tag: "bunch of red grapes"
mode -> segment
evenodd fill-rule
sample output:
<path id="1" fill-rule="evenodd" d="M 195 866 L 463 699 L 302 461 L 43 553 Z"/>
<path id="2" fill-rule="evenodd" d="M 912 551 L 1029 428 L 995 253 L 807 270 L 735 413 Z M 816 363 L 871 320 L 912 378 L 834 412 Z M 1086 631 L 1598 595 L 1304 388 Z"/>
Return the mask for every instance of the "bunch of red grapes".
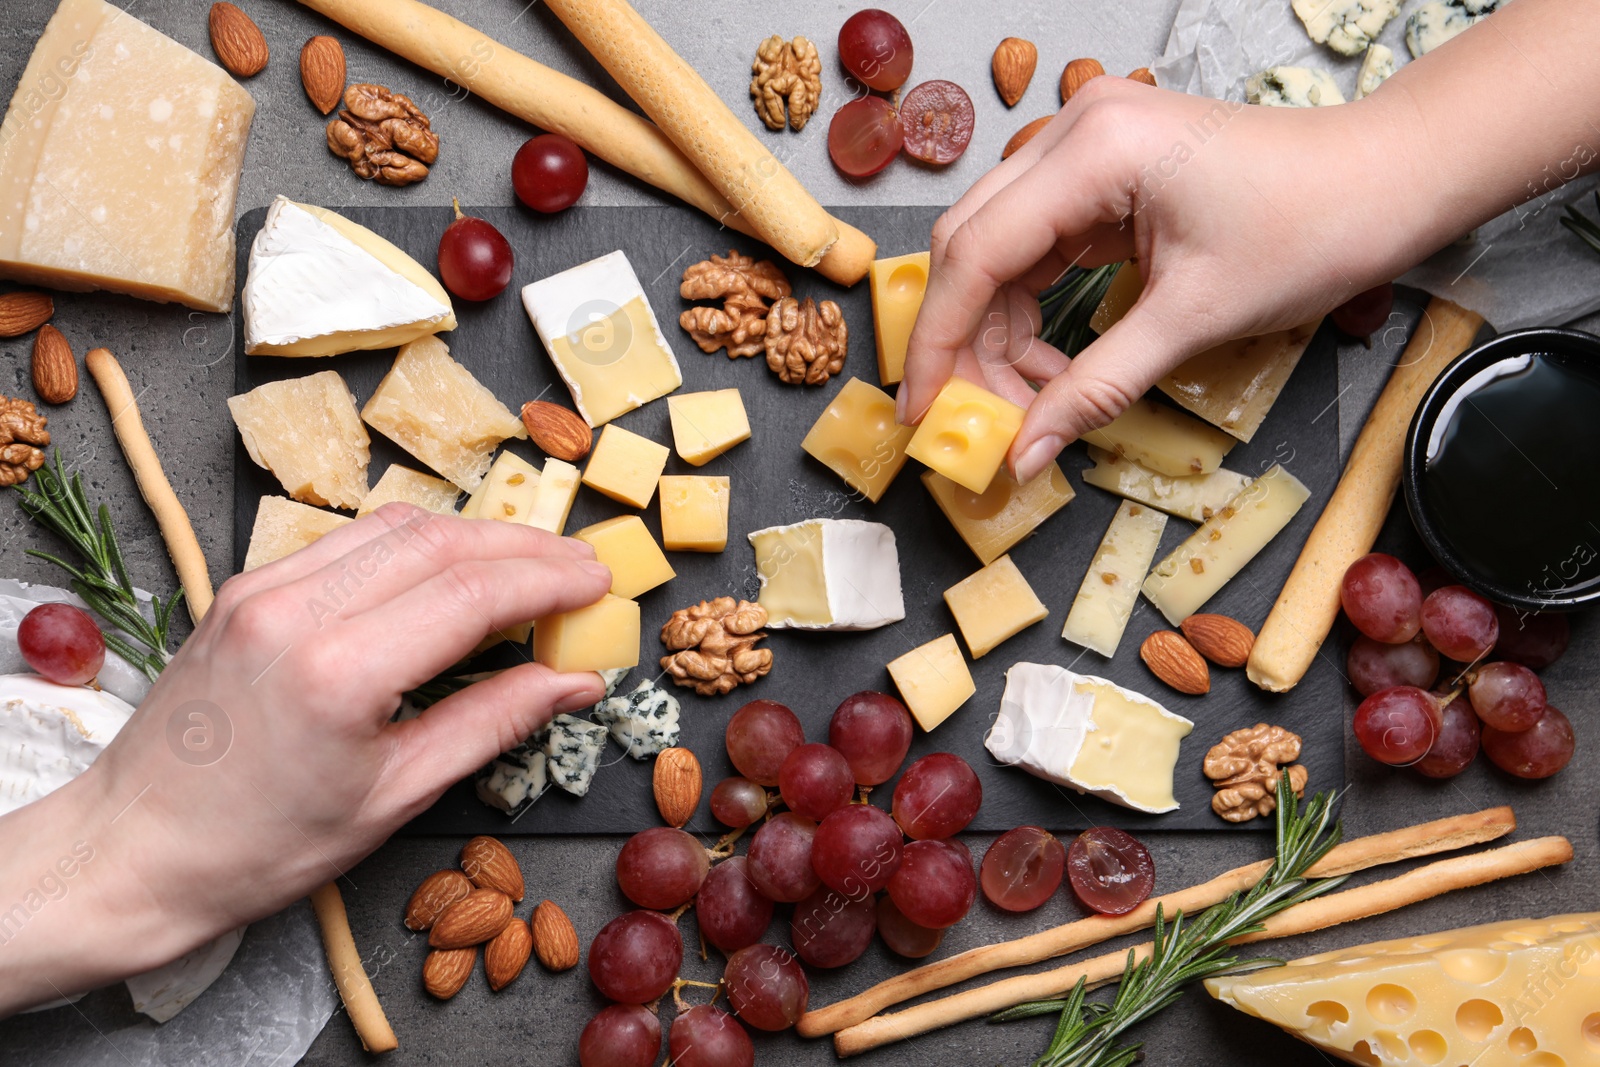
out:
<path id="1" fill-rule="evenodd" d="M 1385 764 L 1413 767 L 1428 778 L 1449 778 L 1466 770 L 1481 749 L 1498 768 L 1519 778 L 1547 778 L 1567 766 L 1576 742 L 1570 720 L 1551 703 L 1535 671 L 1553 664 L 1567 648 L 1570 627 L 1562 614 L 1520 613 L 1494 604 L 1464 586 L 1451 584 L 1436 570 L 1419 577 L 1394 556 L 1374 552 L 1356 561 L 1346 572 L 1341 589 L 1342 607 L 1360 634 L 1349 649 L 1346 668 L 1351 683 L 1364 698 L 1353 719 L 1356 738 L 1368 755 Z"/>

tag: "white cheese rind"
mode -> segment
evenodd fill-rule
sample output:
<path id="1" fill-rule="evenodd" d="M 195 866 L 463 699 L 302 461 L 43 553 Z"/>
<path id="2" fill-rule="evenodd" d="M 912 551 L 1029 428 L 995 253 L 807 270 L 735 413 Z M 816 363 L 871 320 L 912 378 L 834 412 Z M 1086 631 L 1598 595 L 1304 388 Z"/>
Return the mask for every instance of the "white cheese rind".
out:
<path id="1" fill-rule="evenodd" d="M 135 711 L 133 707 L 111 694 L 81 686 L 61 686 L 32 674 L 0 675 L 0 816 L 51 793 L 87 769 Z"/>
<path id="2" fill-rule="evenodd" d="M 747 536 L 755 548 L 762 593 L 760 603 L 769 611 L 768 629 L 784 629 L 857 631 L 880 627 L 905 618 L 895 534 L 887 525 L 860 520 L 814 519 L 795 524 L 754 531 Z M 820 568 L 821 589 L 813 582 Z"/>
<path id="3" fill-rule="evenodd" d="M 1307 33 L 1314 42 L 1326 45 L 1344 56 L 1359 55 L 1400 11 L 1400 0 L 1294 0 L 1293 7 L 1295 13 L 1305 25 Z"/>
<path id="4" fill-rule="evenodd" d="M 223 973 L 241 945 L 245 927 L 241 927 L 221 935 L 160 968 L 126 979 L 125 983 L 133 1002 L 134 1009 L 157 1022 L 168 1022 L 196 999 Z"/>
<path id="5" fill-rule="evenodd" d="M 1329 106 L 1346 103 L 1344 97 L 1330 74 L 1322 69 L 1282 65 L 1272 67 L 1250 76 L 1246 82 L 1246 99 L 1251 104 L 1275 107 L 1308 107 Z"/>
<path id="6" fill-rule="evenodd" d="M 1062 637 L 1107 657 L 1113 656 L 1136 604 L 1141 585 L 1160 543 L 1168 517 L 1153 507 L 1122 501 L 1097 549 L 1065 621 Z"/>

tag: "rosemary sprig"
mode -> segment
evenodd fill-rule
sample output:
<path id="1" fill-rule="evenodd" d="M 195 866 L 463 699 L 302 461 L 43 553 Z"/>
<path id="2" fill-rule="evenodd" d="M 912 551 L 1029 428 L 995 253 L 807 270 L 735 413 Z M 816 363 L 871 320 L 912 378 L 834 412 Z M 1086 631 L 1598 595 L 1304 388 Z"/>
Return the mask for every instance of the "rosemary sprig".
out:
<path id="1" fill-rule="evenodd" d="M 1073 267 L 1039 296 L 1042 319 L 1039 339 L 1051 344 L 1068 357 L 1075 356 L 1096 337 L 1090 326 L 1091 319 L 1122 264 L 1115 263 L 1095 268 Z"/>
<path id="2" fill-rule="evenodd" d="M 1600 224 L 1580 212 L 1572 205 L 1566 205 L 1564 215 L 1560 219 L 1561 224 L 1581 239 L 1596 251 L 1600 253 Z M 1600 210 L 1600 189 L 1596 189 L 1594 196 L 1597 210 Z"/>
<path id="3" fill-rule="evenodd" d="M 1137 963 L 1132 950 L 1115 998 L 1109 1002 L 1087 1002 L 1087 987 L 1081 979 L 1068 998 L 1019 1005 L 990 1018 L 995 1023 L 1059 1012 L 1060 1021 L 1052 1040 L 1034 1067 L 1127 1067 L 1140 1059 L 1140 1045 L 1119 1045 L 1116 1040 L 1130 1028 L 1156 1014 L 1180 998 L 1187 984 L 1225 972 L 1281 964 L 1277 959 L 1256 959 L 1243 964 L 1228 945 L 1232 938 L 1258 930 L 1269 916 L 1338 888 L 1344 877 L 1308 880 L 1304 873 L 1338 844 L 1342 832 L 1333 815 L 1337 794 L 1323 792 L 1313 797 L 1302 812 L 1285 775 L 1279 777 L 1276 819 L 1276 854 L 1274 864 L 1254 887 L 1216 904 L 1189 921 L 1180 911 L 1169 923 L 1158 908 L 1151 954 Z"/>
<path id="4" fill-rule="evenodd" d="M 16 487 L 24 512 L 67 542 L 80 562 L 74 564 L 47 552 L 29 549 L 28 554 L 55 564 L 70 575 L 70 587 L 99 615 L 120 632 L 105 632 L 106 646 L 154 681 L 171 658 L 167 649 L 171 616 L 182 595 L 181 590 L 166 600 L 151 597 L 151 618 L 144 614 L 129 574 L 106 505 L 91 506 L 79 472 L 66 475 L 57 449 L 51 462 L 34 473 L 34 490 L 25 483 Z"/>

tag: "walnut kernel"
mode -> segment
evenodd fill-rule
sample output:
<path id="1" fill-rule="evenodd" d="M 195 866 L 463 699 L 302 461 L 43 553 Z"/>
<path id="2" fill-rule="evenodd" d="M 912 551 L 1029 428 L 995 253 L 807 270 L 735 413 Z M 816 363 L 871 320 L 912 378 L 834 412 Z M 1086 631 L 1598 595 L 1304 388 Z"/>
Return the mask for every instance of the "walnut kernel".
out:
<path id="1" fill-rule="evenodd" d="M 752 69 L 754 76 L 749 87 L 758 114 L 770 130 L 783 130 L 786 121 L 796 133 L 801 131 L 819 104 L 821 89 L 821 60 L 815 45 L 802 35 L 786 42 L 780 35 L 773 35 L 760 43 Z"/>
<path id="2" fill-rule="evenodd" d="M 702 350 L 708 353 L 725 348 L 730 358 L 760 355 L 765 351 L 764 338 L 770 301 L 791 295 L 789 282 L 780 269 L 770 261 L 758 261 L 731 249 L 726 257 L 713 255 L 708 260 L 692 265 L 685 271 L 679 295 L 690 300 L 723 300 L 723 308 L 699 307 L 687 309 L 680 316 L 680 324 Z"/>
<path id="3" fill-rule="evenodd" d="M 329 122 L 326 132 L 328 146 L 334 154 L 346 159 L 359 177 L 388 185 L 406 185 L 425 179 L 438 154 L 439 141 L 427 117 L 411 100 L 380 85 L 360 83 L 348 87 L 344 96 L 345 109 Z"/>
<path id="4" fill-rule="evenodd" d="M 1282 765 L 1293 763 L 1301 754 L 1302 742 L 1299 736 L 1278 726 L 1259 723 L 1252 727 L 1231 732 L 1209 750 L 1204 759 L 1203 771 L 1219 791 L 1213 796 L 1212 809 L 1226 821 L 1241 822 L 1258 816 L 1271 814 L 1276 809 L 1276 792 Z M 1296 796 L 1303 796 L 1309 771 L 1297 764 L 1287 768 L 1291 786 Z"/>
<path id="5" fill-rule="evenodd" d="M 765 334 L 765 351 L 768 365 L 785 383 L 819 385 L 841 371 L 848 351 L 848 330 L 839 304 L 826 299 L 819 304 L 808 296 L 803 302 L 786 296 L 774 303 L 768 315 Z"/>
<path id="6" fill-rule="evenodd" d="M 767 621 L 767 612 L 758 604 L 729 597 L 720 597 L 673 613 L 661 630 L 661 639 L 672 653 L 661 658 L 661 665 L 678 685 L 691 687 L 702 696 L 725 694 L 740 684 L 748 684 L 771 672 L 772 650 L 753 647 L 767 636 L 761 629 Z"/>
<path id="7" fill-rule="evenodd" d="M 38 470 L 44 463 L 46 458 L 42 448 L 50 444 L 50 435 L 46 428 L 48 418 L 38 413 L 33 403 L 19 398 L 0 397 L 0 486 L 12 486 L 24 482 L 31 472 Z"/>

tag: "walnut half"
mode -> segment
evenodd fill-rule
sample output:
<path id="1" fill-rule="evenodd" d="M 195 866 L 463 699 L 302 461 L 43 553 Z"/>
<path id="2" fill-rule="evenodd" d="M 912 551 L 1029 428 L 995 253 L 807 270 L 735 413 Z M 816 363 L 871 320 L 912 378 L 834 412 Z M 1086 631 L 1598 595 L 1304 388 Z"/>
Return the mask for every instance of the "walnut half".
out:
<path id="1" fill-rule="evenodd" d="M 757 261 L 732 249 L 725 257 L 715 255 L 686 269 L 680 288 L 680 296 L 692 300 L 723 300 L 723 307 L 696 307 L 685 310 L 680 316 L 680 324 L 703 351 L 710 353 L 725 347 L 729 358 L 763 355 L 769 302 L 790 295 L 791 288 L 782 271 L 770 261 Z"/>
<path id="2" fill-rule="evenodd" d="M 1282 765 L 1293 763 L 1301 753 L 1302 741 L 1299 736 L 1278 726 L 1259 723 L 1252 727 L 1231 732 L 1209 750 L 1204 760 L 1203 769 L 1218 791 L 1213 797 L 1212 808 L 1219 816 L 1230 822 L 1241 822 L 1272 813 L 1276 807 L 1276 792 Z M 1297 797 L 1303 796 L 1309 773 L 1304 766 L 1296 764 L 1287 768 L 1292 789 Z"/>
<path id="3" fill-rule="evenodd" d="M 839 305 L 829 299 L 819 304 L 808 296 L 802 303 L 791 296 L 775 301 L 768 315 L 765 331 L 765 349 L 768 366 L 784 383 L 819 385 L 841 371 L 848 351 L 848 329 Z"/>
<path id="4" fill-rule="evenodd" d="M 17 398 L 0 397 L 0 486 L 11 486 L 25 482 L 30 473 L 37 470 L 44 464 L 46 457 L 42 449 L 49 445 L 51 439 L 46 427 L 48 418 L 38 413 L 32 402 Z"/>
<path id="5" fill-rule="evenodd" d="M 776 34 L 761 42 L 752 66 L 753 76 L 749 89 L 758 114 L 770 130 L 779 131 L 788 123 L 795 132 L 801 131 L 818 106 L 821 92 L 821 62 L 816 46 L 802 35 L 788 42 Z"/>
<path id="6" fill-rule="evenodd" d="M 753 647 L 767 636 L 761 629 L 767 621 L 767 611 L 758 604 L 729 597 L 720 597 L 673 613 L 661 630 L 661 639 L 672 653 L 661 658 L 661 667 L 673 677 L 676 684 L 691 687 L 701 696 L 724 695 L 740 684 L 749 684 L 770 672 L 773 660 L 771 650 Z"/>
<path id="7" fill-rule="evenodd" d="M 344 97 L 345 109 L 330 121 L 326 129 L 327 144 L 333 153 L 347 160 L 358 177 L 387 185 L 408 185 L 426 178 L 438 155 L 439 141 L 426 115 L 407 97 L 380 85 L 361 83 L 348 86 Z"/>

